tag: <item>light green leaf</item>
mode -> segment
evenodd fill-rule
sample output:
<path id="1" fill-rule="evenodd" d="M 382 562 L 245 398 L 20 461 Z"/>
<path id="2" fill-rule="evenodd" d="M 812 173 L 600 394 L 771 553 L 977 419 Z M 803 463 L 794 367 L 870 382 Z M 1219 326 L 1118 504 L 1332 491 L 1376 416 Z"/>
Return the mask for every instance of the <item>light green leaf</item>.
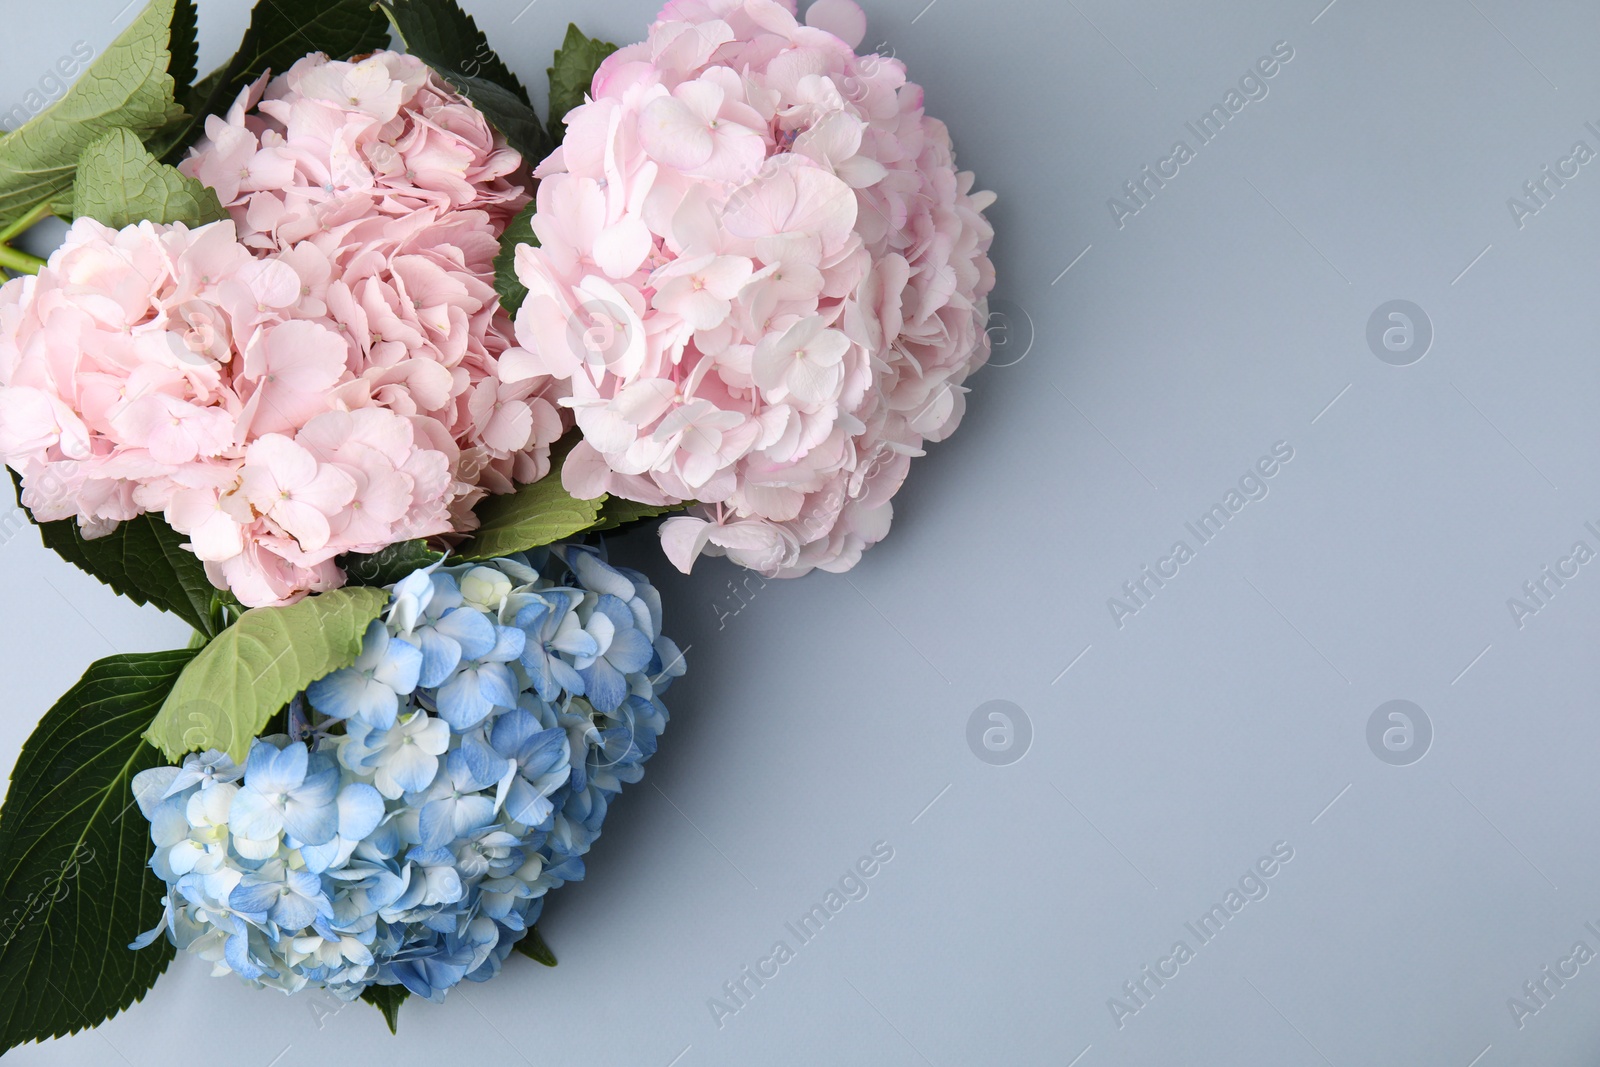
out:
<path id="1" fill-rule="evenodd" d="M 89 145 L 79 159 L 74 190 L 74 215 L 93 218 L 117 230 L 143 220 L 159 223 L 183 222 L 193 227 L 229 218 L 213 190 L 171 166 L 157 162 L 131 130 L 121 129 L 109 132 Z"/>
<path id="2" fill-rule="evenodd" d="M 512 493 L 487 497 L 475 510 L 481 524 L 471 541 L 462 546 L 456 557 L 465 562 L 488 560 L 556 542 L 583 532 L 596 525 L 606 497 L 586 501 L 573 498 L 564 488 L 561 481 L 561 458 L 553 457 L 551 472 L 538 482 L 522 486 Z"/>
<path id="3" fill-rule="evenodd" d="M 288 607 L 251 609 L 209 643 L 184 671 L 144 737 L 174 761 L 188 751 L 216 748 L 243 762 L 252 741 L 275 713 L 312 682 L 356 661 L 366 627 L 385 607 L 388 595 L 380 589 L 353 586 L 312 596 Z"/>
<path id="4" fill-rule="evenodd" d="M 518 215 L 514 217 L 500 237 L 500 250 L 494 259 L 495 275 L 494 286 L 500 297 L 501 306 L 514 317 L 529 292 L 515 274 L 515 255 L 518 244 L 527 244 L 537 247 L 539 242 L 534 234 L 531 224 L 537 206 L 531 200 Z"/>
<path id="5" fill-rule="evenodd" d="M 135 774 L 161 762 L 140 736 L 193 652 L 176 651 L 141 655 L 121 655 L 98 661 L 46 714 L 21 751 L 0 816 L 0 946 L 0 1050 L 92 1027 L 140 1000 L 173 958 L 174 950 L 164 938 L 137 953 L 126 948 L 137 936 L 159 923 L 161 886 L 148 871 L 149 825 L 134 805 L 129 783 Z"/>
<path id="6" fill-rule="evenodd" d="M 144 138 L 181 117 L 183 112 L 174 100 L 175 84 L 169 72 L 168 36 L 175 0 L 153 0 L 55 104 L 0 140 L 0 229 L 23 217 L 40 204 L 50 204 L 59 214 L 70 215 L 73 202 L 71 191 L 80 153 L 90 144 L 112 129 L 125 128 Z"/>
<path id="7" fill-rule="evenodd" d="M 618 48 L 615 44 L 587 37 L 574 23 L 569 25 L 563 45 L 555 54 L 552 67 L 548 69 L 550 110 L 549 129 L 552 142 L 557 146 L 564 141 L 565 133 L 564 119 L 568 112 L 583 103 L 586 95 L 591 91 L 595 73 L 603 61 Z"/>

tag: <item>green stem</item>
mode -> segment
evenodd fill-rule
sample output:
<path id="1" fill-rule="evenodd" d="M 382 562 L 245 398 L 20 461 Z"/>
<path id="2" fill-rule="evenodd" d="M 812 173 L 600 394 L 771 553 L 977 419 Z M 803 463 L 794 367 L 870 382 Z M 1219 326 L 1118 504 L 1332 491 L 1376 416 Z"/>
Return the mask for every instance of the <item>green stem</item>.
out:
<path id="1" fill-rule="evenodd" d="M 0 230 L 0 244 L 7 244 L 14 238 L 52 214 L 49 203 L 42 203 L 4 228 Z"/>
<path id="2" fill-rule="evenodd" d="M 24 274 L 36 274 L 46 265 L 46 261 L 40 258 L 11 247 L 0 242 L 0 267 Z"/>

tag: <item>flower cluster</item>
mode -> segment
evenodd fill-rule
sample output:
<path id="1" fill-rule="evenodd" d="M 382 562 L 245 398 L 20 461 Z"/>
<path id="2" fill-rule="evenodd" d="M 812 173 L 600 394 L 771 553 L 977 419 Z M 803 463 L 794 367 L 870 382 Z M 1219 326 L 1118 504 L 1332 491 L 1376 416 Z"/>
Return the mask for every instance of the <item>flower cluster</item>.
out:
<path id="1" fill-rule="evenodd" d="M 684 571 L 703 550 L 723 554 L 770 576 L 847 569 L 888 530 L 892 498 L 924 442 L 951 434 L 964 410 L 962 380 L 988 358 L 986 297 L 992 287 L 991 228 L 982 214 L 994 196 L 973 191 L 973 176 L 956 172 L 948 130 L 923 112 L 923 94 L 896 59 L 855 54 L 866 24 L 850 0 L 814 4 L 801 25 L 792 0 L 672 0 L 643 43 L 617 51 L 596 73 L 590 101 L 568 114 L 565 144 L 538 168 L 536 247 L 517 248 L 516 272 L 531 293 L 515 319 L 517 346 L 501 358 L 501 378 L 570 382 L 569 404 L 584 438 L 564 465 L 563 482 L 578 497 L 605 492 L 652 504 L 697 500 L 696 514 L 667 520 L 661 534 L 668 556 Z"/>
<path id="2" fill-rule="evenodd" d="M 207 138 L 181 168 L 216 190 L 233 219 L 195 228 L 146 222 L 117 231 L 80 218 L 41 274 L 0 287 L 0 457 L 25 477 L 24 501 L 41 521 L 74 517 L 91 538 L 142 512 L 162 512 L 205 562 L 212 582 L 252 606 L 284 603 L 343 583 L 336 556 L 469 527 L 477 499 L 544 476 L 562 421 L 540 378 L 503 383 L 497 369 L 511 329 L 491 284 L 499 232 L 527 198 L 509 178 L 522 163 L 475 111 L 412 57 L 382 51 L 355 64 L 309 56 L 275 79 L 250 86 L 226 116 L 207 118 Z"/>
<path id="3" fill-rule="evenodd" d="M 421 569 L 395 585 L 385 617 L 370 625 L 357 663 L 315 682 L 289 710 L 289 733 L 256 740 L 242 769 L 215 750 L 138 774 L 133 787 L 156 846 L 150 867 L 168 884 L 164 922 L 134 945 L 140 948 L 165 932 L 175 944 L 252 983 L 293 992 L 313 983 L 350 999 L 372 984 L 395 985 L 436 1001 L 461 980 L 487 981 L 537 918 L 548 889 L 584 876 L 583 859 L 621 785 L 638 781 L 668 716 L 659 696 L 685 668 L 675 645 L 660 634 L 660 597 L 641 574 L 608 566 L 593 548 L 569 547 L 477 565 Z"/>

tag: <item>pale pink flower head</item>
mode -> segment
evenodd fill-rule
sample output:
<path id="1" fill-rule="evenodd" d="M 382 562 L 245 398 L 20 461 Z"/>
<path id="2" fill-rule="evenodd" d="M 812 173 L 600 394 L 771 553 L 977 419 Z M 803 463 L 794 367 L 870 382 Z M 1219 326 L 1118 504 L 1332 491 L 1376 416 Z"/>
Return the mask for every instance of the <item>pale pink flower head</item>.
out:
<path id="1" fill-rule="evenodd" d="M 282 603 L 344 583 L 337 556 L 470 529 L 477 500 L 547 474 L 550 445 L 564 429 L 555 383 L 544 375 L 499 373 L 512 331 L 492 286 L 499 233 L 527 199 L 514 178 L 522 163 L 473 108 L 411 57 L 383 51 L 358 62 L 333 62 L 317 54 L 247 89 L 225 117 L 209 117 L 206 137 L 182 168 L 216 190 L 233 219 L 193 229 L 144 223 L 118 231 L 81 218 L 39 275 L 0 286 L 0 457 L 24 476 L 24 501 L 41 521 L 75 517 L 88 537 L 144 512 L 160 512 L 188 541 L 214 583 L 250 606 Z"/>
<path id="2" fill-rule="evenodd" d="M 686 572 L 700 553 L 722 554 L 771 576 L 848 568 L 889 529 L 893 497 L 925 441 L 948 437 L 964 413 L 964 379 L 986 360 L 991 228 L 982 215 L 994 196 L 973 191 L 973 175 L 956 171 L 948 132 L 922 111 L 922 94 L 896 59 L 857 54 L 866 19 L 851 0 L 816 0 L 801 23 L 793 3 L 776 0 L 674 0 L 663 9 L 647 40 L 614 53 L 595 75 L 590 99 L 568 115 L 565 144 L 540 165 L 534 229 L 539 244 L 518 248 L 517 272 L 531 293 L 516 317 L 516 344 L 501 359 L 502 380 L 557 380 L 583 438 L 563 466 L 564 483 L 578 496 L 608 493 L 652 504 L 697 501 L 693 511 L 662 524 L 668 557 Z"/>

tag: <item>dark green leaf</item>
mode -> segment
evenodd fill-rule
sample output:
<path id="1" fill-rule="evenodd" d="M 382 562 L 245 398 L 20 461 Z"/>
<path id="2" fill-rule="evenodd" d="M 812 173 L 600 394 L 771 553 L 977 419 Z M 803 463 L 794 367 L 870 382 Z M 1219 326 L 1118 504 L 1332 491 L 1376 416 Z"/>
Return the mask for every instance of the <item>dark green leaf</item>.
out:
<path id="1" fill-rule="evenodd" d="M 229 218 L 214 190 L 166 164 L 158 162 L 131 130 L 112 130 L 86 147 L 79 160 L 74 187 L 74 216 L 93 218 L 116 230 L 146 220 L 158 223 L 183 222 L 193 227 Z"/>
<path id="2" fill-rule="evenodd" d="M 153 0 L 53 105 L 0 139 L 0 229 L 25 216 L 40 205 L 50 205 L 56 213 L 71 216 L 73 180 L 81 151 L 111 129 L 127 128 L 143 138 L 182 117 L 182 110 L 175 101 L 167 45 L 174 0 Z"/>
<path id="3" fill-rule="evenodd" d="M 563 45 L 555 54 L 552 67 L 548 69 L 550 109 L 549 130 L 553 144 L 558 145 L 564 141 L 565 129 L 563 120 L 569 111 L 583 103 L 592 86 L 595 73 L 602 62 L 617 49 L 618 45 L 586 37 L 575 24 L 570 24 Z"/>
<path id="4" fill-rule="evenodd" d="M 481 524 L 471 540 L 462 546 L 456 555 L 463 562 L 488 560 L 556 542 L 590 529 L 599 521 L 600 509 L 607 497 L 585 501 L 574 498 L 564 488 L 561 481 L 561 465 L 575 438 L 571 435 L 553 449 L 551 471 L 540 481 L 519 487 L 515 492 L 486 498 L 475 510 Z"/>
<path id="5" fill-rule="evenodd" d="M 217 631 L 212 618 L 212 604 L 216 591 L 206 577 L 203 564 L 183 546 L 186 538 L 172 529 L 159 515 L 145 514 L 124 522 L 106 536 L 85 541 L 72 518 L 37 524 L 44 544 L 71 563 L 139 604 L 151 603 L 178 616 L 201 633 L 213 636 Z M 12 471 L 20 502 L 20 477 Z"/>
<path id="6" fill-rule="evenodd" d="M 375 554 L 349 554 L 339 558 L 336 563 L 345 571 L 350 585 L 378 587 L 394 584 L 420 568 L 428 566 L 442 559 L 443 553 L 431 549 L 423 539 L 394 544 Z"/>
<path id="7" fill-rule="evenodd" d="M 367 625 L 381 613 L 389 597 L 379 589 L 350 587 L 314 595 L 287 607 L 252 608 L 203 648 L 176 682 L 145 737 L 174 761 L 190 750 L 219 749 L 242 764 L 252 741 L 275 713 L 312 682 L 356 661 Z"/>
<path id="8" fill-rule="evenodd" d="M 197 76 L 197 11 L 193 0 L 175 0 L 175 6 L 171 21 L 171 30 L 169 44 L 170 60 L 168 70 L 174 81 L 176 93 L 185 93 Z"/>
<path id="9" fill-rule="evenodd" d="M 525 105 L 531 104 L 526 89 L 489 45 L 487 39 L 471 17 L 453 0 L 380 0 L 379 4 L 405 44 L 407 51 L 443 74 L 467 77 L 495 84 L 507 90 Z"/>
<path id="10" fill-rule="evenodd" d="M 45 716 L 21 751 L 0 816 L 0 985 L 0 1050 L 89 1028 L 139 1001 L 172 959 L 174 950 L 164 938 L 139 953 L 126 946 L 161 920 L 160 886 L 146 870 L 150 827 L 134 804 L 129 783 L 136 773 L 159 763 L 159 756 L 140 736 L 193 652 L 176 651 L 109 658 L 96 662 Z"/>
<path id="11" fill-rule="evenodd" d="M 374 9 L 371 0 L 260 0 L 252 10 L 250 24 L 237 52 L 229 62 L 199 81 L 182 99 L 190 118 L 185 125 L 164 131 L 160 139 L 166 162 L 178 162 L 188 144 L 202 133 L 205 115 L 224 113 L 241 91 L 267 71 L 279 75 L 310 52 L 323 52 L 338 60 L 387 47 L 389 37 L 388 23 L 382 13 Z"/>
<path id="12" fill-rule="evenodd" d="M 615 497 L 608 497 L 601 510 L 599 525 L 593 528 L 594 532 L 604 532 L 616 529 L 632 523 L 684 510 L 692 505 L 692 502 L 655 506 Z"/>
<path id="13" fill-rule="evenodd" d="M 543 940 L 536 927 L 530 929 L 525 937 L 515 943 L 514 947 L 517 952 L 548 967 L 557 967 L 557 959 L 547 944 Z"/>
<path id="14" fill-rule="evenodd" d="M 495 289 L 499 293 L 501 306 L 514 317 L 527 295 L 528 290 L 520 281 L 515 272 L 515 255 L 518 244 L 527 244 L 537 247 L 539 242 L 533 232 L 531 224 L 535 211 L 535 202 L 530 202 L 508 225 L 500 239 L 500 250 L 494 261 L 495 273 Z"/>
<path id="15" fill-rule="evenodd" d="M 473 20 L 451 0 L 386 0 L 378 6 L 388 17 L 410 54 L 417 56 L 470 101 L 531 165 L 543 159 L 552 149 L 544 127 L 530 103 L 525 89 L 489 46 Z"/>
<path id="16" fill-rule="evenodd" d="M 397 1034 L 398 1014 L 400 1006 L 410 995 L 407 989 L 400 985 L 373 985 L 368 987 L 360 994 L 360 999 L 381 1009 L 392 1034 Z"/>
<path id="17" fill-rule="evenodd" d="M 440 75 L 473 104 L 502 135 L 510 146 L 518 151 L 530 167 L 544 159 L 553 149 L 544 126 L 533 109 L 508 90 L 492 82 L 441 71 Z"/>

